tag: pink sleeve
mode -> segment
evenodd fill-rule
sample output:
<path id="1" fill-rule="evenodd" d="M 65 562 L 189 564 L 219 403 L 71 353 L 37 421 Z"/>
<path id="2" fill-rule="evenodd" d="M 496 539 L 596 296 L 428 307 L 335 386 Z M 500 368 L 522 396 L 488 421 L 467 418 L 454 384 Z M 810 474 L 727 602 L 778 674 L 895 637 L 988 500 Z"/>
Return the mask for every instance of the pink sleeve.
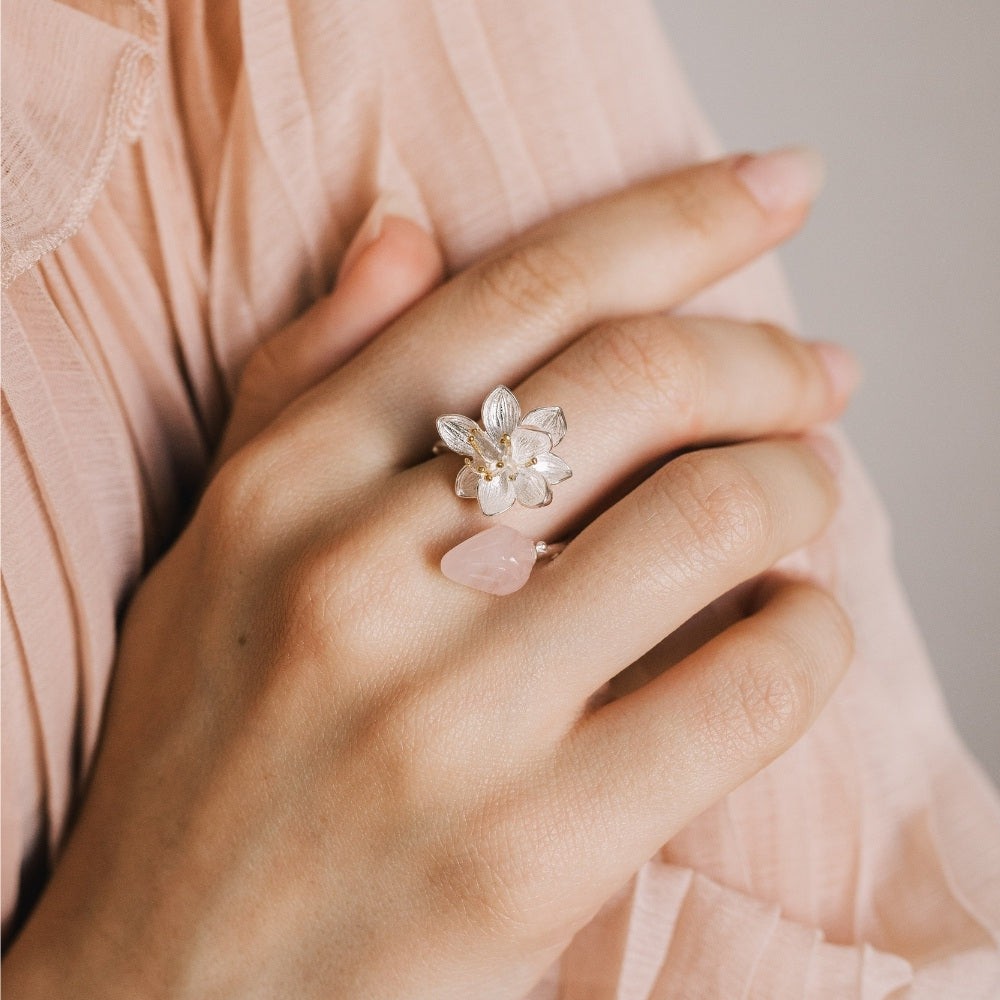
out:
<path id="1" fill-rule="evenodd" d="M 23 352 L 8 359 L 5 327 L 4 390 L 21 410 L 4 410 L 4 429 L 21 436 L 3 480 L 4 510 L 25 511 L 13 566 L 22 576 L 5 580 L 5 644 L 21 644 L 4 662 L 4 914 L 9 917 L 20 889 L 11 884 L 30 846 L 46 828 L 56 852 L 69 799 L 87 769 L 94 721 L 114 653 L 106 631 L 137 573 L 169 532 L 183 484 L 195 482 L 240 366 L 253 347 L 327 287 L 349 238 L 381 190 L 399 190 L 418 206 L 455 269 L 542 216 L 646 176 L 711 155 L 717 147 L 666 47 L 655 14 L 643 0 L 532 0 L 476 4 L 447 0 L 233 1 L 208 20 L 195 0 L 171 4 L 169 17 L 125 19 L 131 5 L 94 2 L 62 7 L 119 52 L 138 38 L 158 62 L 158 87 L 138 144 L 126 134 L 84 220 L 68 216 L 83 203 L 68 198 L 36 264 L 30 245 L 4 247 L 24 268 L 6 274 L 5 307 L 25 334 Z M 532 995 L 534 1000 L 695 996 L 769 998 L 987 998 L 1000 988 L 1000 805 L 995 792 L 957 739 L 894 573 L 885 515 L 855 457 L 845 444 L 842 510 L 833 528 L 794 563 L 833 586 L 856 624 L 857 654 L 845 682 L 800 744 L 678 834 L 587 927 Z M 691 308 L 795 324 L 775 262 L 766 259 L 708 291 Z M 90 85 L 95 134 L 105 135 L 113 72 Z M 80 75 L 68 94 L 85 93 L 85 65 L 52 66 L 36 52 L 35 72 Z M 32 208 L 30 186 L 4 212 Z M 32 155 L 41 170 L 51 149 L 42 142 Z M 65 747 L 80 749 L 77 772 Z"/>

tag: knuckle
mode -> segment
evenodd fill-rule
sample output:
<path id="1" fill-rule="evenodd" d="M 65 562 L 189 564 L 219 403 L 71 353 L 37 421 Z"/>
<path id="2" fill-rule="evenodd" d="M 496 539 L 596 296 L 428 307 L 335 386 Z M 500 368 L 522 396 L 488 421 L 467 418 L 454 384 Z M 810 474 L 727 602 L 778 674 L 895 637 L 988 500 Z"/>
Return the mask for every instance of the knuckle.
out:
<path id="1" fill-rule="evenodd" d="M 343 714 L 341 727 L 336 738 L 344 753 L 344 777 L 348 783 L 365 789 L 367 800 L 392 804 L 385 818 L 394 826 L 393 839 L 410 841 L 413 837 L 403 831 L 420 831 L 448 812 L 438 780 L 440 768 L 434 765 L 429 732 L 423 732 L 418 722 L 424 718 L 425 705 L 411 680 L 366 677 L 360 684 L 349 685 L 343 695 L 351 694 L 352 708 Z"/>
<path id="2" fill-rule="evenodd" d="M 362 749 L 358 757 L 373 762 L 373 770 L 388 797 L 409 812 L 419 812 L 437 806 L 441 801 L 443 787 L 447 785 L 447 763 L 442 756 L 432 704 L 423 685 L 413 678 L 384 684 L 379 691 L 371 696 L 363 727 L 356 735 L 354 743 Z"/>
<path id="3" fill-rule="evenodd" d="M 720 698 L 716 690 L 705 690 L 702 703 L 706 706 L 707 729 L 713 744 L 728 750 L 733 756 L 769 759 L 792 744 L 811 724 L 832 687 L 849 662 L 853 648 L 852 630 L 846 615 L 831 595 L 812 584 L 795 584 L 785 590 L 785 597 L 793 602 L 782 616 L 757 616 L 743 634 L 727 668 L 727 696 Z"/>
<path id="4" fill-rule="evenodd" d="M 703 410 L 708 378 L 705 354 L 697 334 L 684 321 L 662 318 L 607 323 L 596 331 L 592 339 L 590 354 L 582 368 L 592 370 L 605 390 L 610 388 L 618 398 L 625 396 L 641 409 L 670 414 L 671 421 L 689 433 L 697 433 Z"/>
<path id="5" fill-rule="evenodd" d="M 350 664 L 352 670 L 364 674 L 384 653 L 383 636 L 374 625 L 385 616 L 372 613 L 385 604 L 384 575 L 380 570 L 380 559 L 372 557 L 368 525 L 341 528 L 330 535 L 315 540 L 287 566 L 283 594 L 289 631 L 303 642 L 310 640 L 325 649 L 335 651 L 338 671 Z M 357 573 L 358 565 L 367 565 L 369 572 Z"/>
<path id="6" fill-rule="evenodd" d="M 537 882 L 531 875 L 532 866 L 529 861 L 516 823 L 502 804 L 493 803 L 473 815 L 453 839 L 452 847 L 438 860 L 433 873 L 433 882 L 446 892 L 450 906 L 458 905 L 466 917 L 487 933 L 506 939 L 526 939 L 534 937 L 538 902 Z"/>
<path id="7" fill-rule="evenodd" d="M 200 526 L 203 541 L 207 549 L 216 555 L 216 560 L 224 564 L 232 557 L 252 556 L 269 537 L 280 520 L 279 501 L 271 484 L 272 477 L 269 467 L 268 451 L 258 443 L 251 442 L 227 460 L 212 479 L 201 499 L 194 524 Z"/>
<path id="8" fill-rule="evenodd" d="M 779 751 L 791 743 L 805 728 L 812 716 L 817 697 L 811 671 L 801 657 L 803 652 L 798 644 L 788 644 L 783 636 L 779 641 L 768 642 L 737 665 L 731 675 L 731 694 L 728 713 L 724 719 L 716 720 L 716 727 L 725 724 L 731 744 L 742 756 Z"/>
<path id="9" fill-rule="evenodd" d="M 445 678 L 413 677 L 383 686 L 378 694 L 370 697 L 364 720 L 348 735 L 354 760 L 358 762 L 358 778 L 379 801 L 391 802 L 394 826 L 390 837 L 415 857 L 428 893 L 443 913 L 458 913 L 488 933 L 519 935 L 531 925 L 537 901 L 536 859 L 527 830 L 531 827 L 514 772 L 499 778 L 477 752 L 471 731 L 464 729 L 455 709 L 456 693 Z"/>
<path id="10" fill-rule="evenodd" d="M 603 384 L 616 392 L 643 397 L 648 395 L 650 389 L 657 389 L 669 375 L 669 370 L 649 333 L 648 325 L 642 322 L 622 321 L 608 324 L 600 329 L 594 338 L 591 360 Z"/>
<path id="11" fill-rule="evenodd" d="M 339 602 L 335 593 L 338 578 L 327 561 L 313 551 L 298 554 L 293 564 L 286 566 L 280 592 L 286 634 L 296 636 L 296 643 L 306 655 L 303 660 L 316 651 L 316 646 L 326 637 L 329 646 L 357 652 L 353 639 L 346 626 L 350 619 L 348 615 L 338 614 Z"/>
<path id="12" fill-rule="evenodd" d="M 429 892 L 449 911 L 458 908 L 488 924 L 500 920 L 514 925 L 525 909 L 519 906 L 522 877 L 528 862 L 515 818 L 516 806 L 493 776 L 485 772 L 470 740 L 461 748 L 448 736 L 452 726 L 452 711 L 441 697 L 440 683 L 412 679 L 383 686 L 377 695 L 369 695 L 365 718 L 348 736 L 358 768 L 357 777 L 377 800 L 391 803 L 396 827 L 392 839 L 407 841 L 423 862 Z"/>
<path id="13" fill-rule="evenodd" d="M 485 310 L 493 314 L 498 303 L 513 311 L 519 319 L 527 318 L 555 326 L 567 324 L 587 310 L 589 291 L 583 268 L 567 251 L 550 239 L 526 244 L 485 263 L 475 271 L 474 288 Z"/>
<path id="14" fill-rule="evenodd" d="M 686 551 L 695 550 L 698 565 L 741 557 L 752 559 L 769 548 L 772 534 L 771 505 L 765 488 L 747 468 L 724 451 L 700 451 L 680 456 L 669 464 L 658 479 L 665 496 L 657 500 L 665 518 L 680 520 L 681 543 Z"/>

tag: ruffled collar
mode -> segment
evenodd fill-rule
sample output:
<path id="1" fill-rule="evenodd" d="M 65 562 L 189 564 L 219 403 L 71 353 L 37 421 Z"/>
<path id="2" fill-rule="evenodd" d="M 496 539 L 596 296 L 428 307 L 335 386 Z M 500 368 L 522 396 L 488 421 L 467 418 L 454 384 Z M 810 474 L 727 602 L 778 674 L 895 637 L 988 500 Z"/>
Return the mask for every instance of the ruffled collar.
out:
<path id="1" fill-rule="evenodd" d="M 20 0 L 4 7 L 2 75 L 2 286 L 6 285 L 80 229 L 108 179 L 119 146 L 135 140 L 143 128 L 155 86 L 162 12 L 154 0 Z"/>

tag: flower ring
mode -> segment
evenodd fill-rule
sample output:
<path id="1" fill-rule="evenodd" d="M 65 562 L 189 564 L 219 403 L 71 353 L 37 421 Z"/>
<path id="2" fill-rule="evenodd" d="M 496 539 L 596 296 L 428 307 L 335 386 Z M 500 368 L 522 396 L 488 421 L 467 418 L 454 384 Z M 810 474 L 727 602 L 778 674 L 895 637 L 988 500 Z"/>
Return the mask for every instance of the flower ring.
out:
<path id="1" fill-rule="evenodd" d="M 455 493 L 460 498 L 477 498 L 484 515 L 495 515 L 507 510 L 516 501 L 528 508 L 545 507 L 552 499 L 551 487 L 570 477 L 572 473 L 568 464 L 552 452 L 566 434 L 566 421 L 561 407 L 551 406 L 532 410 L 522 418 L 520 405 L 510 389 L 499 385 L 489 394 L 482 406 L 482 426 L 462 415 L 450 414 L 438 417 L 437 424 L 439 435 L 447 448 L 465 457 L 465 463 L 455 481 Z"/>

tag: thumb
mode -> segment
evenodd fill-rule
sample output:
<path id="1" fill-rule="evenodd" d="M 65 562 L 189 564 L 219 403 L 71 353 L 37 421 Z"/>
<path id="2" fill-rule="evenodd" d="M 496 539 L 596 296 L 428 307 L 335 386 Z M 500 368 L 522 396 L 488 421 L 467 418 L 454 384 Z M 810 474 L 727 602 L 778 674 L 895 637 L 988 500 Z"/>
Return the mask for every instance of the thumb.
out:
<path id="1" fill-rule="evenodd" d="M 250 358 L 244 370 L 228 424 L 216 460 L 216 467 L 274 420 L 287 405 L 336 370 L 389 323 L 442 281 L 445 268 L 438 245 L 423 228 L 400 213 L 406 210 L 401 197 L 389 191 L 378 197 L 345 253 L 335 288 L 289 325 L 265 342 Z"/>

